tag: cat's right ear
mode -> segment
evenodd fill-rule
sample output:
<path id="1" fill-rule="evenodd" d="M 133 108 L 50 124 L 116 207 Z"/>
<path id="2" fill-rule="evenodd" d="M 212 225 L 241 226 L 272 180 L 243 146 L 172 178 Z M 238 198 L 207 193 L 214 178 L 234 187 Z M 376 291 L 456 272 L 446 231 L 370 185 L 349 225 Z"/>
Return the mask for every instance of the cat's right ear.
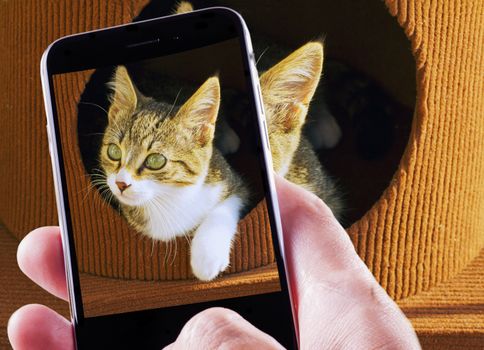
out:
<path id="1" fill-rule="evenodd" d="M 133 112 L 136 108 L 138 101 L 138 93 L 128 73 L 127 69 L 123 66 L 118 66 L 115 71 L 113 80 L 107 84 L 112 89 L 113 93 L 110 98 L 111 102 L 111 105 L 108 112 L 109 120 L 113 120 L 118 115 L 122 112 L 129 113 Z"/>
<path id="2" fill-rule="evenodd" d="M 183 127 L 190 131 L 192 136 L 202 147 L 213 140 L 216 120 L 217 119 L 220 102 L 220 86 L 218 77 L 214 76 L 206 80 L 198 90 L 190 97 L 188 101 L 184 103 L 176 114 L 175 119 L 183 125 Z"/>

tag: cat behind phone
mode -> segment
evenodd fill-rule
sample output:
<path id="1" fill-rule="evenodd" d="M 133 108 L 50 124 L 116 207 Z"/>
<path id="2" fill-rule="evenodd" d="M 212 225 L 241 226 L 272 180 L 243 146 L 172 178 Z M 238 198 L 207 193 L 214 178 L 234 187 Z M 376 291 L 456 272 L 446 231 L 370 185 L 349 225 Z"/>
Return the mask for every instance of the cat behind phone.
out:
<path id="1" fill-rule="evenodd" d="M 263 58 L 264 66 L 269 68 L 260 74 L 260 83 L 267 122 L 269 138 L 274 169 L 276 173 L 314 193 L 324 201 L 331 209 L 336 218 L 340 219 L 343 211 L 342 193 L 320 162 L 314 150 L 315 139 L 329 147 L 333 147 L 339 140 L 341 132 L 334 118 L 328 111 L 324 101 L 315 101 L 310 113 L 310 104 L 317 90 L 322 73 L 324 57 L 323 44 L 317 40 L 306 44 L 291 53 L 281 60 L 276 59 L 269 53 Z M 235 133 L 226 122 L 227 116 L 233 112 L 223 110 L 218 130 L 219 146 L 223 153 L 232 153 L 237 150 L 232 146 L 239 143 Z M 318 130 L 314 130 L 311 142 L 302 132 L 309 114 L 317 121 L 316 125 Z M 195 7 L 188 1 L 181 1 L 175 6 L 174 13 L 179 14 L 193 11 Z M 255 47 L 269 47 L 265 40 L 257 40 L 253 42 Z M 279 49 L 275 56 L 280 57 L 285 50 Z M 322 135 L 321 128 L 325 131 Z"/>
<path id="2" fill-rule="evenodd" d="M 235 234 L 241 210 L 247 197 L 247 191 L 242 181 L 212 144 L 220 102 L 220 89 L 218 77 L 211 77 L 180 107 L 142 95 L 133 83 L 125 67 L 119 65 L 110 84 L 113 91 L 108 116 L 108 125 L 105 131 L 99 158 L 109 189 L 118 201 L 124 217 L 138 231 L 156 240 L 169 241 L 178 236 L 192 235 L 191 248 L 191 265 L 194 275 L 201 280 L 211 280 L 228 267 L 232 240 Z"/>
<path id="3" fill-rule="evenodd" d="M 307 116 L 311 101 L 318 86 L 323 67 L 323 45 L 319 42 L 310 42 L 295 51 L 265 72 L 261 74 L 260 81 L 268 127 L 268 131 L 274 170 L 280 175 L 312 192 L 322 199 L 331 209 L 337 218 L 341 215 L 342 208 L 341 194 L 336 186 L 321 164 L 311 144 L 302 133 L 303 127 Z"/>

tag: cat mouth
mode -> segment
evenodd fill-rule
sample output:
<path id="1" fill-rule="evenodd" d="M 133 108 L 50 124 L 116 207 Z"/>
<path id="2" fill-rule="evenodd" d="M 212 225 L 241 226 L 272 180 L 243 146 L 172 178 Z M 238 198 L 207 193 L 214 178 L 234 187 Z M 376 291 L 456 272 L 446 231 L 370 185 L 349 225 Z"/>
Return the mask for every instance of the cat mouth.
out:
<path id="1" fill-rule="evenodd" d="M 122 203 L 126 205 L 133 206 L 139 206 L 145 204 L 148 200 L 143 196 L 139 194 L 126 192 L 126 191 L 122 193 L 118 190 L 116 188 L 114 192 L 112 188 L 111 190 L 117 199 Z"/>
<path id="2" fill-rule="evenodd" d="M 134 196 L 127 194 L 126 194 L 119 193 L 115 194 L 117 199 L 121 202 L 125 204 L 132 205 L 139 205 L 140 200 Z"/>
<path id="3" fill-rule="evenodd" d="M 122 191 L 118 187 L 114 182 L 114 179 L 108 178 L 108 185 L 112 193 L 119 202 L 125 205 L 132 206 L 139 206 L 143 205 L 148 202 L 149 198 L 148 199 L 147 193 L 133 190 L 133 188 L 128 188 Z"/>

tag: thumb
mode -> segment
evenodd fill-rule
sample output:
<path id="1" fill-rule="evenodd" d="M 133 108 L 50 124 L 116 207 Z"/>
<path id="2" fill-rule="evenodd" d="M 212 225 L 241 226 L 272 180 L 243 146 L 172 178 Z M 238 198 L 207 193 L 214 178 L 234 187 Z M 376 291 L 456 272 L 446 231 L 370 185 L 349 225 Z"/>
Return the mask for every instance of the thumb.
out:
<path id="1" fill-rule="evenodd" d="M 348 235 L 324 202 L 315 195 L 284 179 L 276 176 L 277 191 L 284 237 L 285 253 L 290 283 L 298 324 L 301 349 L 326 348 L 368 348 L 419 349 L 418 341 L 410 324 L 398 307 L 377 282 L 362 260 L 358 256 Z"/>
<path id="2" fill-rule="evenodd" d="M 331 275 L 338 274 L 339 271 L 364 267 L 363 263 L 358 256 L 350 239 L 346 232 L 334 216 L 330 208 L 317 196 L 290 182 L 279 176 L 276 176 L 276 184 L 284 236 L 285 251 L 289 266 L 295 273 L 290 274 L 294 277 L 295 288 L 303 290 L 305 283 L 323 280 L 327 280 Z"/>

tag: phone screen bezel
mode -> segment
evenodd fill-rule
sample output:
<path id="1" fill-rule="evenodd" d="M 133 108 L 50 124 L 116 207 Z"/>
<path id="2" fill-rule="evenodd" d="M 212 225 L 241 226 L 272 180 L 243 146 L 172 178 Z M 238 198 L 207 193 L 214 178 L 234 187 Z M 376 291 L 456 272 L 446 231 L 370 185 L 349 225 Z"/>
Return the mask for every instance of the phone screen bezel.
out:
<path id="1" fill-rule="evenodd" d="M 43 86 L 48 120 L 47 130 L 49 135 L 49 144 L 54 172 L 59 219 L 62 232 L 72 320 L 74 325 L 77 344 L 83 344 L 83 338 L 89 337 L 86 324 L 93 319 L 108 318 L 112 321 L 140 317 L 155 313 L 163 314 L 180 307 L 164 308 L 98 317 L 84 318 L 75 246 L 73 238 L 69 204 L 56 109 L 55 94 L 52 81 L 53 75 L 133 62 L 205 46 L 235 38 L 239 39 L 246 80 L 252 91 L 248 91 L 247 98 L 258 118 L 257 128 L 262 146 L 260 153 L 262 176 L 281 288 L 281 305 L 291 316 L 287 320 L 292 332 L 293 344 L 296 344 L 293 310 L 284 261 L 282 234 L 272 173 L 271 161 L 257 72 L 248 30 L 241 16 L 234 11 L 226 8 L 210 8 L 181 15 L 176 15 L 133 23 L 74 35 L 62 38 L 53 43 L 44 54 L 41 65 Z M 263 294 L 233 299 L 233 305 L 250 308 L 251 301 Z M 210 306 L 211 302 L 182 305 L 189 308 L 191 305 L 196 313 L 197 306 Z"/>

